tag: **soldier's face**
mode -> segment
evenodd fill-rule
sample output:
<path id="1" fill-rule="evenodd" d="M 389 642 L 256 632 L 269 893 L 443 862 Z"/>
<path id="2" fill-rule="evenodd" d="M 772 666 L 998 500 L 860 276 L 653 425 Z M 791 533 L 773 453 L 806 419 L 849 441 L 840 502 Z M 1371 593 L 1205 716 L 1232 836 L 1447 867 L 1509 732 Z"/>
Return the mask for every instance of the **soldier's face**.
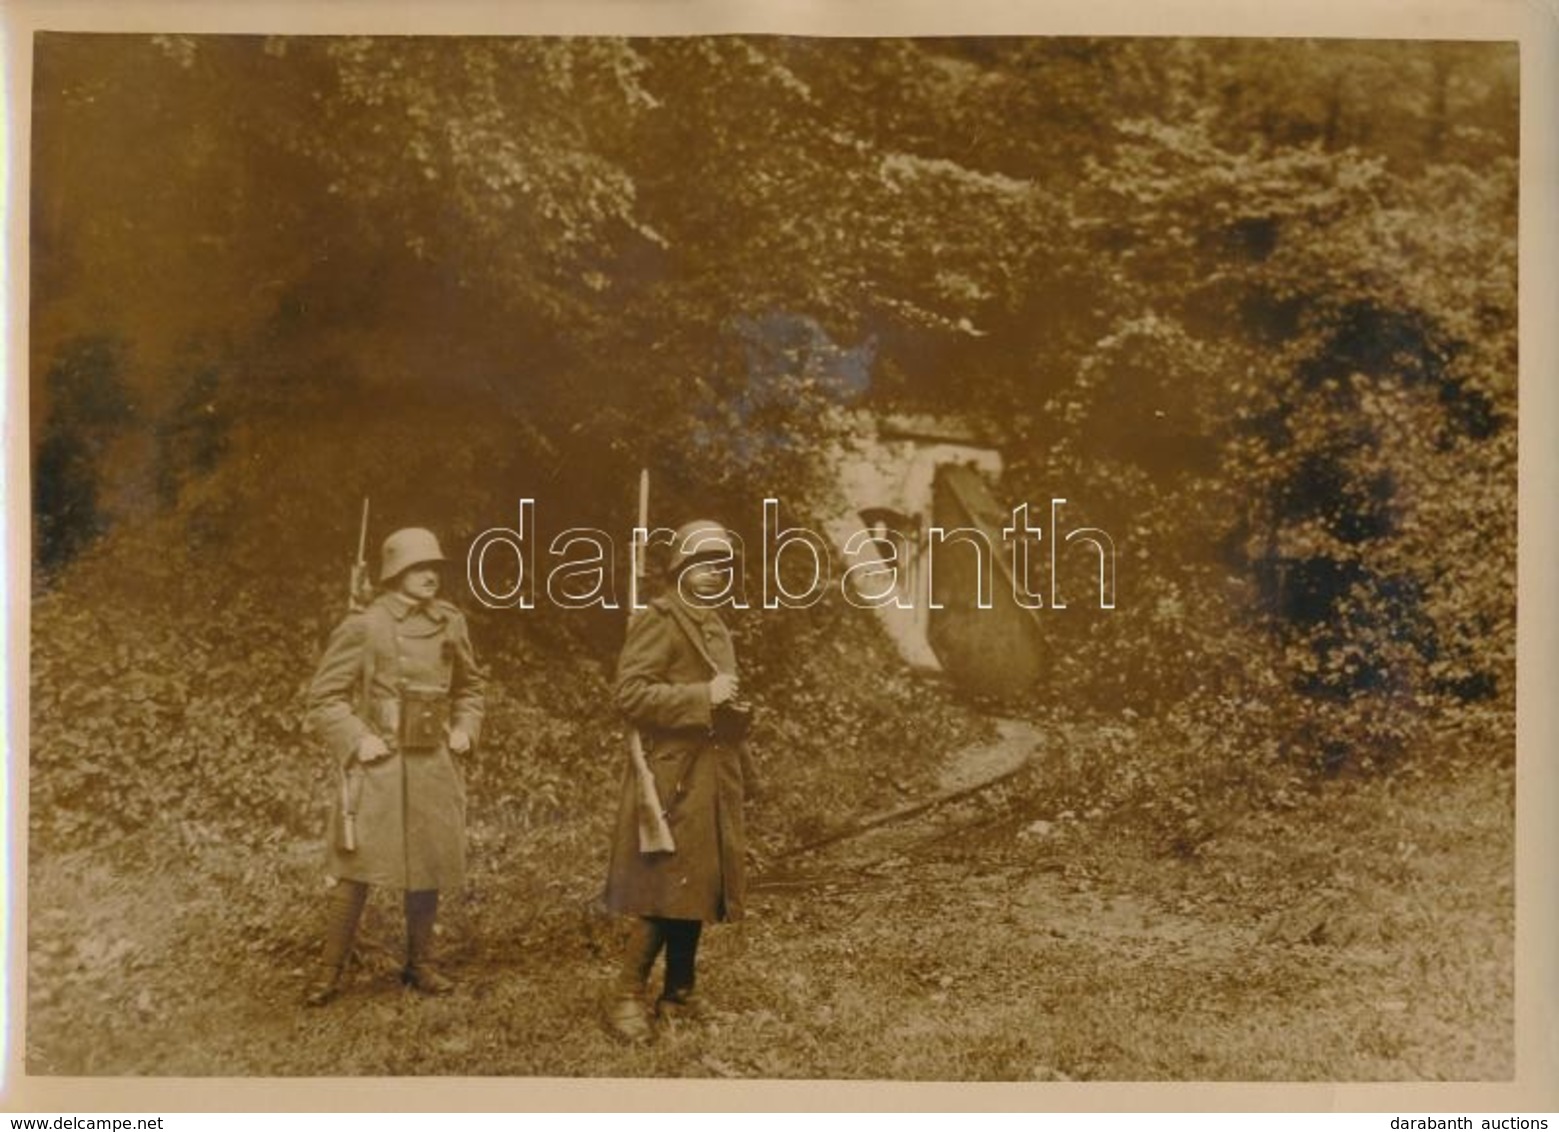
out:
<path id="1" fill-rule="evenodd" d="M 404 595 L 418 601 L 429 600 L 437 594 L 440 584 L 440 573 L 436 566 L 428 564 L 415 566 L 406 571 L 400 576 L 398 589 Z"/>
<path id="2" fill-rule="evenodd" d="M 729 584 L 729 574 L 728 565 L 724 562 L 706 562 L 694 562 L 685 569 L 684 583 L 689 591 L 701 599 L 713 599 L 723 596 Z"/>

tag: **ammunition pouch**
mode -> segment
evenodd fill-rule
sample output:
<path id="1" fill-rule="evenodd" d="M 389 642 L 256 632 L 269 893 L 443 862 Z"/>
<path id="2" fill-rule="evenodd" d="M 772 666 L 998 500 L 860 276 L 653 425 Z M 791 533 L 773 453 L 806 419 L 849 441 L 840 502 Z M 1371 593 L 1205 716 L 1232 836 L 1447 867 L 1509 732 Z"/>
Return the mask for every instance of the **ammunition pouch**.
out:
<path id="1" fill-rule="evenodd" d="M 748 703 L 741 701 L 728 701 L 713 707 L 711 715 L 711 734 L 717 742 L 734 745 L 745 741 L 751 726 L 752 709 Z"/>
<path id="2" fill-rule="evenodd" d="M 442 688 L 413 685 L 405 685 L 400 689 L 397 740 L 401 751 L 435 750 L 446 742 L 450 711 L 449 694 Z"/>

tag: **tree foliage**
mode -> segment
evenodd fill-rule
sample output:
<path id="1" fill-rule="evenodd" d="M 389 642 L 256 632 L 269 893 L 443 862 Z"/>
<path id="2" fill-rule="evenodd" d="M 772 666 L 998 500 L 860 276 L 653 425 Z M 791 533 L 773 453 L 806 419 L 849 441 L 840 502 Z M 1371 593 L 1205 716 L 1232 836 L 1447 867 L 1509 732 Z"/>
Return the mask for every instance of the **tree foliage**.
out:
<path id="1" fill-rule="evenodd" d="M 225 721 L 224 750 L 286 742 L 253 714 L 290 711 L 368 494 L 379 528 L 433 525 L 455 546 L 537 496 L 544 524 L 627 528 L 637 468 L 655 469 L 655 517 L 713 511 L 752 533 L 767 493 L 803 519 L 826 504 L 826 451 L 847 438 L 846 405 L 951 413 L 1002 438 L 1010 503 L 1068 498 L 1068 522 L 1109 529 L 1120 549 L 1118 611 L 1089 616 L 1081 557 L 1062 561 L 1069 609 L 1043 612 L 1054 661 L 1030 703 L 1156 713 L 1334 768 L 1402 751 L 1437 710 L 1512 700 L 1514 630 L 1516 57 L 1509 45 L 1402 42 L 1026 39 L 947 40 L 334 38 L 42 35 L 37 49 L 33 167 L 35 563 L 45 584 L 34 648 L 34 735 L 99 752 L 48 797 L 99 800 L 152 758 L 209 655 L 169 628 L 170 576 L 190 575 L 182 609 L 239 635 L 249 616 L 289 627 L 287 661 L 201 701 Z M 492 632 L 609 650 L 614 621 L 498 618 Z M 812 621 L 756 629 L 777 685 L 796 679 Z M 62 713 L 97 682 L 101 736 Z M 124 640 L 115 668 L 88 652 L 97 638 Z"/>

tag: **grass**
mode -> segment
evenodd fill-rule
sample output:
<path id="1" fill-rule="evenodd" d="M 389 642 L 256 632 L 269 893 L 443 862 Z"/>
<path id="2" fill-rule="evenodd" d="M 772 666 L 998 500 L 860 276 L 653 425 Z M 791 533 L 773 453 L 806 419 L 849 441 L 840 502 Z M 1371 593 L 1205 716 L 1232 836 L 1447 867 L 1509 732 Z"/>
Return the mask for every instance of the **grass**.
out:
<path id="1" fill-rule="evenodd" d="M 1326 783 L 1288 809 L 1255 808 L 1229 822 L 1192 857 L 1177 856 L 1124 818 L 1057 822 L 1045 837 L 1020 836 L 1043 802 L 1034 792 L 935 812 L 791 861 L 795 886 L 755 892 L 749 922 L 710 929 L 701 956 L 701 985 L 718 1012 L 707 1026 L 675 1026 L 644 1050 L 614 1044 L 598 1025 L 599 1002 L 614 972 L 620 927 L 592 910 L 606 854 L 604 818 L 507 831 L 478 824 L 472 893 L 443 916 L 441 948 L 462 989 L 447 1001 L 403 993 L 395 980 L 400 944 L 399 901 L 376 893 L 349 995 L 320 1012 L 297 1006 L 298 989 L 314 953 L 319 898 L 313 846 L 280 842 L 268 856 L 165 832 L 126 839 L 111 849 L 35 857 L 30 864 L 28 1072 L 36 1074 L 728 1077 L 999 1081 L 1371 1081 L 1507 1079 L 1513 1074 L 1513 775 L 1507 767 L 1464 763 L 1429 773 Z"/>

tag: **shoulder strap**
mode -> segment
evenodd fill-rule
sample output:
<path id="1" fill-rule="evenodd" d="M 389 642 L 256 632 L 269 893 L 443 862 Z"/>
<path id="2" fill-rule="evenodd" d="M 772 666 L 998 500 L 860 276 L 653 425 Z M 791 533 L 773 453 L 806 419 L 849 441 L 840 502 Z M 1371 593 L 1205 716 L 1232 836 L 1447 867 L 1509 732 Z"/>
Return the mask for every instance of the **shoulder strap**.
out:
<path id="1" fill-rule="evenodd" d="M 376 604 L 371 604 L 362 614 L 365 624 L 365 635 L 361 665 L 360 718 L 367 721 L 372 687 L 376 675 L 377 655 L 377 638 L 388 628 L 385 611 Z"/>
<path id="2" fill-rule="evenodd" d="M 668 601 L 664 608 L 710 669 L 713 675 L 718 675 L 720 671 L 719 667 L 713 659 L 703 641 L 702 636 L 691 623 L 685 610 L 676 601 Z"/>

